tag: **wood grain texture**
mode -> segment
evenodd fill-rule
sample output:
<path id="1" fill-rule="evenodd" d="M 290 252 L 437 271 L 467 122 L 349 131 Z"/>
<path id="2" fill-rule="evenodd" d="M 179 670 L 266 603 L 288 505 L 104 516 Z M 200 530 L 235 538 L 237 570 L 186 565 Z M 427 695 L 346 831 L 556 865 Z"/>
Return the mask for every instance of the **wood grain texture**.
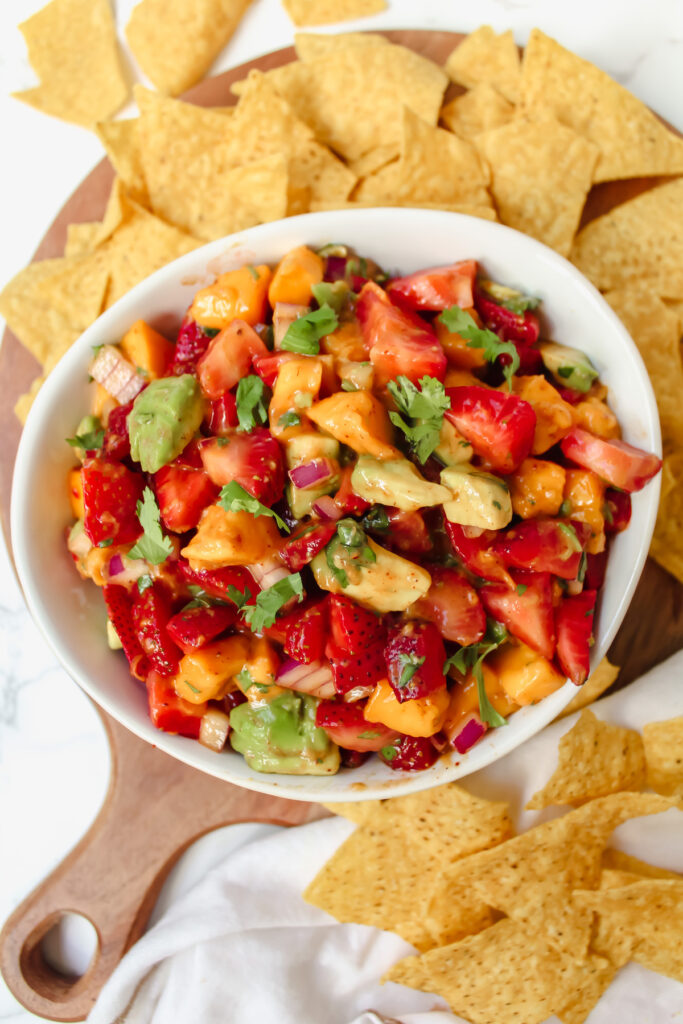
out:
<path id="1" fill-rule="evenodd" d="M 318 805 L 279 799 L 244 790 L 198 772 L 148 745 L 101 711 L 112 754 L 110 786 L 103 808 L 91 828 L 57 869 L 15 910 L 0 933 L 0 968 L 13 994 L 31 1012 L 60 1021 L 83 1020 L 122 955 L 141 936 L 164 879 L 182 852 L 198 837 L 222 825 L 252 820 L 292 826 L 326 814 Z M 683 645 L 683 587 L 649 560 L 627 616 L 610 652 L 611 660 L 623 667 L 617 686 L 624 685 Z M 21 428 L 11 410 L 17 397 L 27 389 L 40 368 L 8 330 L 0 348 L 0 378 L 5 388 L 5 401 L 0 408 L 0 433 L 5 442 L 0 457 L 0 516 L 8 543 L 11 478 Z M 80 979 L 63 978 L 43 961 L 40 944 L 43 936 L 66 910 L 80 912 L 92 922 L 98 934 L 99 947 L 86 974 Z M 95 168 L 66 203 L 35 254 L 36 259 L 62 255 L 68 223 L 102 219 L 114 172 L 106 158 Z M 265 71 L 294 59 L 293 47 L 262 57 L 197 85 L 185 98 L 201 106 L 229 105 L 235 102 L 229 87 L 254 67 Z M 407 30 L 383 33 L 441 64 L 463 36 L 453 33 Z M 591 192 L 584 215 L 584 223 L 655 183 L 650 179 L 600 185 Z M 449 97 L 461 90 L 451 86 Z"/>

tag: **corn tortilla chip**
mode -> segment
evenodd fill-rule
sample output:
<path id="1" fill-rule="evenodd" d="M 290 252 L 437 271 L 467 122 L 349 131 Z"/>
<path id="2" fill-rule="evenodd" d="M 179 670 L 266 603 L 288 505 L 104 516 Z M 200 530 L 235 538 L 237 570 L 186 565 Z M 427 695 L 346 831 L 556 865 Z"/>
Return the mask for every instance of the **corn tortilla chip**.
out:
<path id="1" fill-rule="evenodd" d="M 302 61 L 308 61 L 327 56 L 342 49 L 353 46 L 389 45 L 389 41 L 385 36 L 374 33 L 365 32 L 335 33 L 334 34 L 300 33 L 295 33 L 295 48 L 298 58 Z"/>
<path id="2" fill-rule="evenodd" d="M 603 875 L 608 871 L 626 873 L 641 878 L 675 879 L 682 877 L 675 872 L 649 864 L 619 850 L 607 847 L 603 852 L 602 859 Z"/>
<path id="3" fill-rule="evenodd" d="M 619 667 L 612 665 L 605 656 L 592 672 L 585 683 L 581 686 L 576 695 L 559 716 L 558 719 L 564 718 L 590 704 L 605 692 L 616 680 L 620 671 Z"/>
<path id="4" fill-rule="evenodd" d="M 661 494 L 656 525 L 650 548 L 650 555 L 666 570 L 683 583 L 683 452 L 676 452 L 664 457 L 662 471 Z"/>
<path id="5" fill-rule="evenodd" d="M 386 0 L 282 0 L 283 7 L 295 25 L 301 27 L 329 24 L 366 17 L 387 9 Z"/>
<path id="6" fill-rule="evenodd" d="M 64 253 L 65 257 L 82 255 L 88 252 L 95 247 L 100 236 L 102 225 L 100 222 L 83 222 L 79 223 L 72 223 L 67 226 L 67 238 Z"/>
<path id="7" fill-rule="evenodd" d="M 39 86 L 14 94 L 16 98 L 51 115 L 73 123 L 89 127 L 115 113 L 127 99 L 129 89 L 123 72 L 109 0 L 53 0 L 19 26 L 26 41 L 30 63 L 40 79 Z"/>
<path id="8" fill-rule="evenodd" d="M 536 120 L 554 117 L 597 146 L 600 154 L 595 170 L 595 182 L 635 177 L 677 174 L 683 172 L 683 140 L 667 129 L 644 104 L 604 72 L 566 49 L 537 29 L 533 29 L 525 48 L 521 81 L 521 108 L 523 113 Z"/>
<path id="9" fill-rule="evenodd" d="M 501 221 L 545 243 L 563 255 L 568 255 L 590 185 L 597 156 L 597 148 L 559 122 L 547 121 L 541 124 L 518 119 L 504 126 L 477 136 L 474 141 L 480 153 L 490 165 L 492 178 L 491 190 Z"/>
<path id="10" fill-rule="evenodd" d="M 398 147 L 391 145 L 375 147 L 356 160 L 348 161 L 348 168 L 359 178 L 363 178 L 376 172 L 397 158 L 399 154 Z"/>
<path id="11" fill-rule="evenodd" d="M 581 230 L 576 238 L 570 254 L 571 261 L 601 290 L 617 289 L 635 285 L 649 287 L 662 298 L 683 299 L 683 229 L 681 225 L 681 210 L 683 206 L 683 179 L 678 179 L 649 190 L 613 209 L 608 213 L 594 220 Z"/>
<path id="12" fill-rule="evenodd" d="M 544 787 L 533 796 L 525 807 L 530 810 L 539 810 L 549 806 L 566 804 L 577 806 L 590 800 L 624 790 L 640 790 L 645 782 L 645 759 L 642 739 L 638 732 L 600 721 L 591 710 L 584 709 L 574 726 L 560 738 L 557 768 Z"/>
<path id="13" fill-rule="evenodd" d="M 131 198 L 145 206 L 149 201 L 140 151 L 139 118 L 124 120 L 103 122 L 96 125 L 96 132 L 105 149 L 115 171 Z"/>
<path id="14" fill-rule="evenodd" d="M 484 83 L 490 85 L 512 103 L 516 103 L 519 97 L 521 71 L 519 54 L 511 29 L 497 36 L 490 26 L 482 26 L 468 36 L 463 41 L 450 55 L 444 68 L 453 81 L 470 89 Z"/>
<path id="15" fill-rule="evenodd" d="M 40 388 L 44 382 L 46 376 L 42 375 L 34 379 L 30 387 L 29 391 L 19 397 L 16 402 L 14 408 L 14 412 L 19 421 L 24 425 L 31 407 Z"/>
<path id="16" fill-rule="evenodd" d="M 639 349 L 655 392 L 662 430 L 664 447 L 683 448 L 683 361 L 681 357 L 679 317 L 650 289 L 634 286 L 610 291 L 604 296 L 624 324 Z"/>
<path id="17" fill-rule="evenodd" d="M 477 897 L 466 883 L 450 879 L 448 873 L 439 875 L 423 903 L 420 915 L 431 941 L 424 949 L 448 945 L 472 934 L 476 934 L 495 923 L 502 915 Z"/>
<path id="18" fill-rule="evenodd" d="M 401 202 L 388 199 L 376 201 L 322 202 L 311 202 L 310 211 L 371 208 L 379 206 L 390 207 L 408 207 L 424 209 L 433 209 L 464 214 L 492 221 L 497 221 L 495 210 L 489 206 L 481 206 L 466 204 L 425 203 L 413 201 L 409 199 Z"/>
<path id="19" fill-rule="evenodd" d="M 399 961 L 382 979 L 440 995 L 448 1002 L 453 1012 L 476 1024 L 540 1024 L 568 1003 L 580 987 L 586 970 L 547 945 L 543 936 L 533 928 L 509 919 L 504 919 L 476 935 L 465 938 L 459 942 Z"/>
<path id="20" fill-rule="evenodd" d="M 443 107 L 440 114 L 440 120 L 448 129 L 463 139 L 471 139 L 483 132 L 497 128 L 509 123 L 515 115 L 514 105 L 504 98 L 497 90 L 487 83 L 482 83 L 464 94 L 455 98 Z"/>
<path id="21" fill-rule="evenodd" d="M 643 727 L 643 737 L 647 770 L 647 784 L 658 793 L 683 799 L 683 715 L 669 720 L 649 723 Z"/>
<path id="22" fill-rule="evenodd" d="M 133 10 L 125 31 L 127 40 L 138 63 L 146 75 L 161 92 L 176 96 L 188 89 L 202 78 L 215 58 L 231 37 L 249 5 L 249 0 L 179 0 L 142 0 Z"/>
<path id="23" fill-rule="evenodd" d="M 611 983 L 616 973 L 616 968 L 601 957 L 591 954 L 583 966 L 577 990 L 571 996 L 569 1002 L 560 1008 L 557 1013 L 563 1024 L 584 1024 L 589 1015 Z"/>

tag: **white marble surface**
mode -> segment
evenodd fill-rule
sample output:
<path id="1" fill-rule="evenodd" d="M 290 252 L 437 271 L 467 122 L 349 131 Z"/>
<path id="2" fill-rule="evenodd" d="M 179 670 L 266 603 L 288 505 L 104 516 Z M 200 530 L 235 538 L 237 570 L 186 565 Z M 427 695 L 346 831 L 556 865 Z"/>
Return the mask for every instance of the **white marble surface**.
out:
<path id="1" fill-rule="evenodd" d="M 59 861 L 84 832 L 100 806 L 107 785 L 108 753 L 100 723 L 88 701 L 57 665 L 25 610 L 4 549 L 0 551 L 0 921 Z M 467 31 L 485 22 L 500 30 L 512 28 L 521 45 L 535 25 L 605 69 L 677 127 L 683 130 L 683 4 L 678 0 L 577 0 L 479 0 L 390 0 L 387 12 L 344 28 L 438 28 Z M 41 7 L 44 0 L 2 0 L 0 7 L 0 121 L 2 148 L 0 163 L 0 287 L 27 262 L 62 203 L 101 157 L 99 142 L 85 130 L 53 120 L 9 98 L 9 93 L 35 83 L 16 24 Z M 215 64 L 218 71 L 292 42 L 292 26 L 277 0 L 256 0 L 233 39 Z M 0 1022 L 18 1024 L 37 1019 L 19 1006 L 5 988 L 0 985 Z M 135 0 L 113 0 L 119 26 L 124 26 Z"/>

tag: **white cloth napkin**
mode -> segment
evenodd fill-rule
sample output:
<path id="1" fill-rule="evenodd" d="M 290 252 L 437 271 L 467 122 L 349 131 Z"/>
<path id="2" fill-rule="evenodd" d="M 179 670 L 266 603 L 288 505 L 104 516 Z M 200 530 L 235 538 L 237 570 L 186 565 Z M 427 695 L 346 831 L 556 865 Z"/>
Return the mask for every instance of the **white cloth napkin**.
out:
<path id="1" fill-rule="evenodd" d="M 234 826 L 211 837 L 224 848 L 226 832 L 239 844 L 192 888 L 179 894 L 142 939 L 129 951 L 105 986 L 88 1019 L 89 1024 L 376 1024 L 386 1018 L 399 1019 L 402 1024 L 452 1024 L 459 1021 L 438 998 L 393 984 L 380 985 L 379 978 L 395 961 L 415 951 L 396 935 L 359 925 L 344 925 L 303 901 L 301 891 L 355 826 L 336 817 L 290 829 L 251 826 L 259 837 L 245 844 L 245 826 Z M 558 739 L 575 723 L 576 715 L 555 723 L 499 762 L 462 782 L 471 792 L 496 799 L 508 799 L 520 831 L 558 812 L 526 812 L 522 806 L 555 770 Z M 590 1024 L 666 1024 L 683 1019 L 683 985 L 630 963 L 621 972 L 590 1017 Z M 593 706 L 595 713 L 606 721 L 633 727 L 683 714 L 683 650 L 630 686 Z M 611 845 L 663 867 L 683 872 L 683 813 L 673 809 L 656 816 L 631 820 L 614 832 Z"/>

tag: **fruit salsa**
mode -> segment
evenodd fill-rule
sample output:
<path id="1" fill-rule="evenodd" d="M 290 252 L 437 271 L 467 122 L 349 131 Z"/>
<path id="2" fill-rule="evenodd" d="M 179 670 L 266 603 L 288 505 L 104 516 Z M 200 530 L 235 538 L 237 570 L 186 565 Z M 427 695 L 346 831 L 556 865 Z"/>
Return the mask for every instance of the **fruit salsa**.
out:
<path id="1" fill-rule="evenodd" d="M 197 292 L 173 343 L 140 319 L 116 344 L 100 346 L 92 357 L 93 407 L 69 440 L 80 460 L 68 480 L 74 518 L 66 543 L 81 576 L 103 588 L 109 645 L 123 650 L 133 676 L 146 686 L 150 717 L 158 729 L 196 739 L 216 752 L 230 746 L 257 772 L 327 774 L 359 765 L 374 752 L 393 770 L 424 770 L 445 754 L 458 757 L 520 707 L 539 701 L 569 680 L 580 686 L 588 675 L 596 597 L 604 579 L 609 538 L 630 522 L 630 496 L 659 471 L 660 459 L 624 443 L 595 368 L 584 352 L 542 338 L 539 300 L 488 278 L 473 259 L 394 278 L 341 244 L 316 251 L 300 245 L 273 267 L 246 264 Z"/>

